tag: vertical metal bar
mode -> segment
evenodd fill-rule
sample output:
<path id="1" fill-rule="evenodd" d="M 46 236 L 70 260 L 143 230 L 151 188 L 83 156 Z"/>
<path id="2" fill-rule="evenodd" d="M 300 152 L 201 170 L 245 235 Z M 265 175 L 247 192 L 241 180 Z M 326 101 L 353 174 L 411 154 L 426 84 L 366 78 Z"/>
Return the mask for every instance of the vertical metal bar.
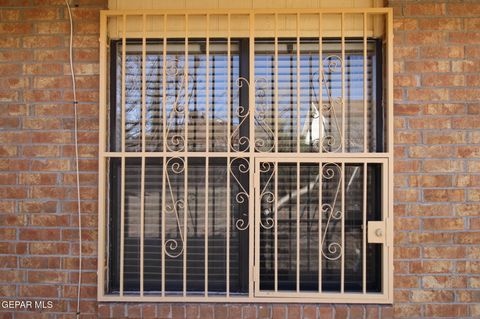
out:
<path id="1" fill-rule="evenodd" d="M 249 146 L 249 165 L 251 166 L 255 164 L 254 160 L 255 150 L 254 122 L 255 110 L 255 71 L 254 67 L 255 51 L 255 14 L 251 12 L 249 15 L 249 82 L 249 138 L 250 141 Z M 255 249 L 254 233 L 256 220 L 254 212 L 255 211 L 254 200 L 254 170 L 249 169 L 249 213 L 248 217 L 249 225 L 249 265 L 254 265 L 254 255 Z M 254 286 L 253 281 L 259 271 L 249 271 L 249 297 L 253 299 L 254 291 L 258 286 Z"/>
<path id="2" fill-rule="evenodd" d="M 231 79 L 231 24 L 231 17 L 229 13 L 227 16 L 227 108 L 228 106 L 227 115 L 227 142 L 228 140 L 227 152 L 230 153 L 230 149 L 231 141 L 230 143 L 231 123 Z M 226 293 L 227 299 L 230 295 L 230 173 L 230 157 L 227 157 L 227 193 L 226 226 Z"/>
<path id="3" fill-rule="evenodd" d="M 345 152 L 346 125 L 345 117 L 345 70 L 346 66 L 345 55 L 345 35 L 344 33 L 345 15 L 342 11 L 341 16 L 341 52 L 342 58 L 341 71 L 341 91 L 342 99 L 341 97 L 342 117 L 342 133 L 341 140 L 342 152 Z"/>
<path id="4" fill-rule="evenodd" d="M 166 174 L 167 170 L 166 165 L 166 157 L 163 157 L 162 162 L 163 160 L 162 171 L 162 198 L 161 221 L 161 260 L 162 264 L 161 269 L 161 291 L 162 297 L 165 296 L 165 272 L 166 274 L 165 267 L 166 265 L 165 260 L 166 256 L 165 251 L 165 226 L 166 220 L 165 222 L 166 196 Z"/>
<path id="5" fill-rule="evenodd" d="M 301 132 L 300 126 L 301 122 L 300 112 L 301 114 L 300 91 L 300 24 L 300 15 L 301 14 L 297 13 L 296 18 L 296 44 L 297 48 L 296 53 L 296 75 L 297 79 L 296 83 L 297 107 L 297 151 L 300 154 L 301 150 L 300 144 L 301 138 L 300 136 Z"/>
<path id="6" fill-rule="evenodd" d="M 209 140 L 210 136 L 209 119 L 209 110 L 210 104 L 209 106 L 210 101 L 209 97 L 210 93 L 210 14 L 207 14 L 206 21 L 207 26 L 206 27 L 206 92 L 205 103 L 206 125 L 206 152 L 209 152 L 209 148 L 210 144 Z M 229 147 L 230 150 L 230 144 Z"/>
<path id="7" fill-rule="evenodd" d="M 188 152 L 188 132 L 189 128 L 188 123 L 189 125 L 189 108 L 188 110 L 189 102 L 189 89 L 188 84 L 189 80 L 189 60 L 188 33 L 189 23 L 188 18 L 189 18 L 188 14 L 185 14 L 185 52 L 184 71 L 185 91 L 184 89 L 185 94 L 184 99 L 185 99 L 184 104 L 184 127 L 185 131 L 184 150 L 186 152 Z"/>
<path id="8" fill-rule="evenodd" d="M 278 116 L 279 113 L 278 110 L 278 62 L 278 15 L 279 14 L 275 13 L 275 19 L 274 42 L 274 77 L 275 75 L 274 84 L 274 100 L 275 98 L 274 107 L 274 113 L 275 119 L 274 117 L 275 127 L 275 152 L 279 152 L 278 141 L 278 133 L 279 135 L 278 124 L 279 119 Z"/>
<path id="9" fill-rule="evenodd" d="M 162 62 L 162 105 L 162 112 L 163 110 L 162 118 L 163 122 L 162 125 L 163 133 L 162 131 L 163 145 L 163 149 L 165 152 L 168 151 L 167 144 L 167 139 L 166 135 L 167 129 L 166 130 L 167 124 L 167 109 L 166 111 L 167 106 L 166 102 L 167 94 L 166 96 L 167 88 L 166 82 L 167 66 L 167 16 L 165 13 L 163 21 L 163 34 L 162 57 L 163 55 Z"/>
<path id="10" fill-rule="evenodd" d="M 104 281 L 105 275 L 105 262 L 106 224 L 107 217 L 105 188 L 106 184 L 107 172 L 106 166 L 108 162 L 105 153 L 107 150 L 106 144 L 107 132 L 107 80 L 108 75 L 107 64 L 107 17 L 101 12 L 100 19 L 100 60 L 99 68 L 100 72 L 99 123 L 99 160 L 98 164 L 99 168 L 98 181 L 99 188 L 98 193 L 98 231 L 98 243 L 97 248 L 99 261 L 97 271 L 98 275 L 97 288 L 97 297 L 99 298 L 105 295 L 105 285 Z"/>
<path id="11" fill-rule="evenodd" d="M 124 238 L 125 222 L 125 158 L 123 155 L 121 158 L 121 194 L 120 223 L 120 284 L 119 282 L 120 288 L 120 296 L 123 296 L 124 286 L 124 246 L 125 242 Z"/>
<path id="12" fill-rule="evenodd" d="M 367 87 L 368 80 L 367 75 L 367 15 L 366 11 L 363 15 L 363 81 L 364 87 L 363 85 L 364 119 L 364 148 L 363 152 L 365 153 L 369 152 L 368 145 L 368 118 Z"/>
<path id="13" fill-rule="evenodd" d="M 318 216 L 319 220 L 318 221 L 318 239 L 319 243 L 318 268 L 318 291 L 321 292 L 322 290 L 322 259 L 323 254 L 322 235 L 323 211 L 322 207 L 323 195 L 323 167 L 321 161 L 319 164 L 319 183 L 318 210 L 319 208 Z"/>
<path id="14" fill-rule="evenodd" d="M 145 152 L 146 138 L 146 81 L 146 16 L 144 13 L 142 16 L 143 21 L 142 34 L 142 107 L 141 105 L 142 121 L 141 133 L 142 143 L 142 152 Z"/>
<path id="15" fill-rule="evenodd" d="M 254 185 L 253 196 L 249 203 L 253 201 L 254 211 L 254 224 L 252 225 L 250 225 L 251 229 L 253 225 L 254 225 L 254 232 L 250 232 L 250 236 L 255 238 L 253 243 L 255 244 L 254 249 L 254 253 L 255 263 L 252 268 L 254 273 L 254 286 L 255 292 L 259 291 L 259 273 L 260 255 L 259 250 L 260 244 L 260 229 L 261 217 L 259 213 L 256 213 L 261 211 L 261 204 L 260 200 L 253 200 L 253 198 L 260 198 L 260 192 L 261 194 L 260 185 L 260 179 L 261 175 L 260 166 L 264 162 L 257 158 L 251 165 L 253 165 L 254 175 Z M 252 295 L 250 298 L 254 297 Z M 252 238 L 249 239 L 252 240 Z"/>
<path id="16" fill-rule="evenodd" d="M 184 165 L 185 169 L 184 174 L 184 224 L 183 230 L 184 234 L 183 253 L 183 296 L 186 296 L 187 284 L 187 251 L 188 231 L 187 227 L 188 207 L 188 159 L 186 156 L 184 159 Z M 188 81 L 189 65 L 188 61 L 189 57 L 188 52 L 188 31 L 189 27 L 188 20 L 189 17 L 187 13 L 185 16 L 185 58 L 184 69 L 185 74 L 184 78 L 185 82 L 185 101 L 184 112 L 185 120 L 184 124 L 185 132 L 185 138 L 184 151 L 188 153 L 188 130 L 189 114 L 188 110 L 189 104 L 189 94 Z"/>
<path id="17" fill-rule="evenodd" d="M 165 13 L 164 17 L 163 34 L 163 44 L 162 48 L 163 52 L 162 71 L 162 88 L 163 92 L 162 97 L 163 125 L 162 130 L 163 128 L 163 150 L 167 151 L 166 127 L 167 123 L 166 118 L 167 113 L 166 94 L 167 89 L 166 84 L 166 69 L 167 47 L 167 16 Z M 166 192 L 166 157 L 163 157 L 162 174 L 162 196 L 161 225 L 162 223 L 161 238 L 162 236 L 161 245 L 162 266 L 161 273 L 162 278 L 161 281 L 161 290 L 162 296 L 165 296 L 165 256 L 166 258 L 165 249 L 165 228 Z"/>
<path id="18" fill-rule="evenodd" d="M 230 198 L 231 194 L 230 185 L 230 170 L 231 166 L 230 161 L 230 156 L 227 159 L 227 196 L 226 203 L 227 207 L 226 214 L 227 214 L 226 219 L 226 293 L 227 299 L 230 295 L 230 225 Z"/>
<path id="19" fill-rule="evenodd" d="M 188 231 L 187 227 L 188 207 L 188 157 L 184 157 L 184 207 L 183 230 L 183 258 L 183 295 L 185 298 L 187 287 L 187 251 Z"/>
<path id="20" fill-rule="evenodd" d="M 121 72 L 122 76 L 121 87 L 121 97 L 122 101 L 121 110 L 122 117 L 121 128 L 121 151 L 125 153 L 125 142 L 126 138 L 125 129 L 126 117 L 125 119 L 126 113 L 126 104 L 125 100 L 126 92 L 125 85 L 126 87 L 126 78 L 125 80 L 126 72 L 126 16 L 124 13 L 123 18 L 122 43 L 122 66 Z"/>
<path id="21" fill-rule="evenodd" d="M 387 75 L 387 94 L 388 98 L 387 105 L 387 116 L 388 140 L 387 151 L 389 155 L 388 164 L 388 174 L 383 174 L 384 178 L 389 180 L 384 184 L 388 184 L 388 197 L 384 196 L 385 200 L 384 200 L 386 211 L 384 217 L 386 220 L 386 245 L 384 245 L 384 252 L 383 256 L 389 256 L 383 258 L 384 263 L 386 266 L 384 268 L 384 291 L 388 295 L 388 300 L 393 300 L 393 230 L 393 200 L 394 196 L 393 183 L 394 179 L 393 160 L 393 121 L 394 117 L 393 112 L 393 31 L 393 11 L 391 8 L 385 17 L 387 21 Z"/>
<path id="22" fill-rule="evenodd" d="M 140 210 L 140 295 L 143 296 L 144 286 L 144 205 L 145 183 L 145 157 L 142 153 L 141 164 L 141 171 Z M 142 34 L 142 128 L 141 126 L 142 134 L 142 152 L 145 152 L 146 118 L 146 16 L 145 14 L 141 16 L 143 21 Z"/>
<path id="23" fill-rule="evenodd" d="M 230 12 L 227 16 L 227 139 L 228 145 L 227 150 L 228 154 L 230 152 L 231 138 L 231 110 L 232 106 L 231 99 L 231 29 L 230 31 L 231 25 L 231 17 Z"/>
<path id="24" fill-rule="evenodd" d="M 125 218 L 125 158 L 122 154 L 121 161 L 121 203 L 120 242 L 120 296 L 123 296 L 124 286 L 124 240 Z M 126 121 L 125 116 L 126 112 L 125 93 L 125 87 L 126 79 L 125 81 L 126 69 L 126 16 L 124 13 L 123 18 L 122 43 L 122 81 L 121 85 L 122 107 L 121 113 L 122 111 L 122 143 L 121 150 L 122 148 L 122 153 L 125 152 L 125 123 Z"/>
<path id="25" fill-rule="evenodd" d="M 343 162 L 341 166 L 342 167 L 341 176 L 341 192 L 342 196 L 341 201 L 341 209 L 342 213 L 341 218 L 341 273 L 341 293 L 345 292 L 344 291 L 345 266 L 345 163 Z"/>
<path id="26" fill-rule="evenodd" d="M 322 153 L 323 151 L 323 133 L 324 129 L 323 116 L 323 57 L 323 47 L 322 24 L 322 13 L 319 13 L 319 68 L 318 72 L 319 82 L 319 97 L 318 108 L 319 118 L 318 116 L 319 124 L 319 143 L 318 141 L 319 148 L 319 152 Z"/>
<path id="27" fill-rule="evenodd" d="M 297 162 L 296 187 L 296 288 L 297 294 L 300 290 L 300 162 Z"/>
<path id="28" fill-rule="evenodd" d="M 367 165 L 366 161 L 363 165 L 363 208 L 362 206 L 363 213 L 362 220 L 363 218 L 362 230 L 363 240 L 362 238 L 363 243 L 362 248 L 362 281 L 363 293 L 366 293 L 366 242 L 367 238 L 366 234 L 367 224 Z"/>
<path id="29" fill-rule="evenodd" d="M 208 261 L 209 263 L 208 257 L 209 251 L 208 232 L 209 222 L 208 218 L 209 206 L 209 157 L 206 157 L 205 184 L 205 200 L 204 207 L 205 229 L 204 240 L 205 244 L 204 263 L 205 280 L 204 285 L 204 293 L 205 297 L 208 297 L 208 280 L 209 276 Z M 210 69 L 210 14 L 207 14 L 206 19 L 206 87 L 205 107 L 206 121 L 206 152 L 209 153 L 209 105 L 210 83 L 210 79 L 209 75 Z"/>
<path id="30" fill-rule="evenodd" d="M 275 135 L 275 151 L 277 154 L 279 150 L 278 133 L 279 135 L 278 124 L 279 119 L 278 104 L 278 82 L 279 84 L 278 75 L 278 15 L 279 14 L 275 13 L 275 19 L 274 42 L 274 77 L 275 75 L 274 84 L 274 95 L 275 102 L 274 106 L 275 110 L 274 109 Z M 274 161 L 275 176 L 274 185 L 275 191 L 274 189 L 275 194 L 274 199 L 275 199 L 274 206 L 274 251 L 274 288 L 276 293 L 278 290 L 278 169 L 279 163 Z"/>
<path id="31" fill-rule="evenodd" d="M 278 168 L 279 164 L 278 162 L 274 162 L 275 175 L 274 186 L 274 195 L 275 193 L 274 200 L 274 236 L 274 250 L 275 248 L 274 255 L 274 284 L 275 292 L 279 291 L 278 290 Z"/>
<path id="32" fill-rule="evenodd" d="M 209 274 L 208 270 L 208 266 L 209 258 L 208 260 L 209 241 L 208 243 L 209 237 L 208 238 L 209 228 L 209 222 L 208 218 L 209 206 L 209 157 L 206 157 L 205 183 L 205 201 L 204 205 L 205 217 L 205 232 L 204 236 L 205 246 L 204 262 L 205 282 L 204 293 L 205 297 L 208 297 L 208 278 Z"/>
<path id="33" fill-rule="evenodd" d="M 145 178 L 145 158 L 143 155 L 141 158 L 141 180 L 140 201 L 141 199 L 140 206 L 140 295 L 143 296 L 144 288 L 144 224 L 144 212 Z"/>

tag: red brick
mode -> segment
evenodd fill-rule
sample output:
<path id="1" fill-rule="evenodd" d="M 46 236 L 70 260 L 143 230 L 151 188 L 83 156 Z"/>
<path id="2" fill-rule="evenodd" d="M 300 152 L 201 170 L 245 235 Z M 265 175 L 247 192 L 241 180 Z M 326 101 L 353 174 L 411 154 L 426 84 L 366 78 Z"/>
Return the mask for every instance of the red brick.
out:
<path id="1" fill-rule="evenodd" d="M 435 46 L 425 46 L 425 47 L 419 47 L 420 57 L 424 58 L 437 59 L 461 58 L 465 57 L 464 56 L 464 51 L 465 51 L 463 46 L 441 46 L 443 47 Z"/>
<path id="2" fill-rule="evenodd" d="M 465 83 L 465 79 L 463 75 L 452 74 L 434 75 L 429 75 L 427 74 L 423 76 L 421 82 L 423 86 L 447 87 L 456 86 L 463 86 Z"/>
<path id="3" fill-rule="evenodd" d="M 394 107 L 394 112 L 396 116 L 404 116 L 417 115 L 421 113 L 422 109 L 421 105 L 415 104 L 395 104 Z"/>
<path id="4" fill-rule="evenodd" d="M 408 33 L 407 33 L 405 37 L 407 46 L 408 45 L 432 45 L 444 42 L 446 37 L 445 33 L 436 31 L 413 31 Z"/>
<path id="5" fill-rule="evenodd" d="M 407 3 L 404 9 L 405 15 L 410 16 L 434 16 L 445 15 L 446 9 L 445 4 L 441 3 L 418 3 L 420 4 L 412 3 Z M 450 6 L 448 10 L 451 10 Z"/>
<path id="6" fill-rule="evenodd" d="M 453 186 L 452 179 L 452 177 L 447 175 L 417 175 L 415 176 L 411 176 L 409 180 L 410 182 L 410 186 L 415 187 L 442 187 Z"/>
<path id="7" fill-rule="evenodd" d="M 25 286 L 20 286 L 19 291 L 19 296 L 24 297 L 44 297 L 53 298 L 58 297 L 59 293 L 58 291 L 58 287 L 55 287 L 51 285 L 23 285 Z"/>
<path id="8" fill-rule="evenodd" d="M 426 273 L 424 274 L 433 273 L 448 273 L 452 271 L 452 262 L 450 261 L 441 261 L 436 260 L 432 261 L 418 261 L 420 262 L 415 261 L 410 263 L 410 271 L 412 274 L 419 273 Z"/>
<path id="9" fill-rule="evenodd" d="M 445 276 L 426 276 L 422 277 L 422 284 L 424 288 L 442 289 L 455 288 L 466 288 L 467 282 L 466 277 L 460 276 Z"/>
<path id="10" fill-rule="evenodd" d="M 465 144 L 466 142 L 466 133 L 461 131 L 450 131 L 452 132 L 433 133 L 427 132 L 429 133 L 424 133 L 424 142 L 427 144 Z"/>
<path id="11" fill-rule="evenodd" d="M 442 60 L 436 61 L 427 60 L 425 61 L 410 61 L 405 63 L 405 68 L 407 72 L 417 73 L 434 72 L 449 72 L 450 70 L 450 63 L 451 62 Z"/>
<path id="12" fill-rule="evenodd" d="M 63 40 L 61 37 L 57 36 L 43 36 L 36 35 L 36 36 L 23 37 L 23 47 L 26 48 L 49 48 L 58 47 L 62 45 L 63 44 Z"/>
<path id="13" fill-rule="evenodd" d="M 36 9 L 29 9 L 23 10 L 23 14 L 25 19 L 28 20 L 52 20 L 58 17 L 58 10 L 54 9 L 34 8 Z"/>
<path id="14" fill-rule="evenodd" d="M 472 3 L 449 3 L 447 7 L 447 11 L 449 15 L 454 16 L 472 16 L 470 15 L 476 16 L 480 15 L 480 6 L 474 2 L 470 2 Z"/>
<path id="15" fill-rule="evenodd" d="M 451 302 L 454 300 L 454 296 L 453 292 L 449 291 L 426 290 L 414 290 L 412 291 L 411 300 L 414 302 L 430 302 L 434 301 L 439 302 Z"/>
<path id="16" fill-rule="evenodd" d="M 476 32 L 450 32 L 449 35 L 449 40 L 451 43 L 458 44 L 479 44 L 480 42 L 480 35 Z"/>
<path id="17" fill-rule="evenodd" d="M 426 201 L 430 201 L 437 202 L 439 201 L 444 202 L 442 201 L 449 202 L 459 202 L 464 200 L 465 198 L 465 194 L 464 190 L 458 189 L 426 189 L 428 190 L 424 190 L 424 198 Z"/>
<path id="18" fill-rule="evenodd" d="M 25 74 L 32 75 L 47 75 L 62 74 L 63 70 L 63 66 L 61 64 L 47 63 L 27 63 L 29 64 L 25 64 L 23 70 Z"/>
<path id="19" fill-rule="evenodd" d="M 459 232 L 454 234 L 454 242 L 457 244 L 480 244 L 480 232 Z"/>

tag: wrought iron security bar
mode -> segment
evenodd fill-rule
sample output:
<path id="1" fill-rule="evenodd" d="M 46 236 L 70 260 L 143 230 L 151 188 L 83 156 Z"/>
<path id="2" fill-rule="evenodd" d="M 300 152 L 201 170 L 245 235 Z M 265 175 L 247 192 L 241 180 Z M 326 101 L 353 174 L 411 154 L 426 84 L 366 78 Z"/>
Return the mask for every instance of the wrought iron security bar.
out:
<path id="1" fill-rule="evenodd" d="M 390 302 L 392 298 L 392 248 L 391 244 L 392 164 L 391 11 L 386 9 L 284 10 L 135 11 L 103 11 L 101 17 L 101 85 L 99 191 L 99 300 L 186 301 L 354 302 Z M 381 235 L 375 236 L 372 230 L 380 230 Z"/>

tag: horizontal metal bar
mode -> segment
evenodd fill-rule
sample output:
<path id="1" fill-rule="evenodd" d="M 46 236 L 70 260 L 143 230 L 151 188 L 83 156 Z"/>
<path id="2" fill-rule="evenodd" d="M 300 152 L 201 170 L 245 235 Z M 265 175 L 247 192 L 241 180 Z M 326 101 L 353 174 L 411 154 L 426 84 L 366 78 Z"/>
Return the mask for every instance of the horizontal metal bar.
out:
<path id="1" fill-rule="evenodd" d="M 207 9 L 209 10 L 201 9 L 145 9 L 133 10 L 129 9 L 121 10 L 101 10 L 101 15 L 112 16 L 130 15 L 139 16 L 144 14 L 148 16 L 155 15 L 165 16 L 166 15 L 177 15 L 181 16 L 190 15 L 221 15 L 236 14 L 240 15 L 275 14 L 302 14 L 329 13 L 333 14 L 346 13 L 364 13 L 385 14 L 392 12 L 393 8 L 315 8 L 295 9 L 281 8 L 277 9 L 273 8 L 271 9 Z"/>
<path id="2" fill-rule="evenodd" d="M 149 157 L 201 157 L 220 158 L 224 157 L 233 158 L 247 158 L 251 156 L 251 154 L 247 152 L 231 153 L 227 152 L 150 152 L 102 152 L 99 157 L 121 158 L 124 157 L 134 158 Z M 392 155 L 388 153 L 321 153 L 323 154 L 315 153 L 254 153 L 254 158 L 267 158 L 272 159 L 285 158 L 312 159 L 323 160 L 330 158 L 340 158 L 353 159 L 357 161 L 362 159 L 367 160 L 380 158 L 385 159 L 391 159 Z"/>
<path id="3" fill-rule="evenodd" d="M 372 303 L 387 304 L 391 304 L 393 300 L 385 294 L 381 293 L 371 293 L 367 294 L 359 293 L 315 293 L 286 291 L 284 292 L 271 293 L 260 291 L 255 297 L 237 296 L 231 295 L 228 299 L 224 296 L 217 296 L 209 295 L 207 298 L 202 295 L 198 296 L 189 296 L 183 297 L 182 295 L 168 296 L 147 296 L 125 295 L 121 297 L 117 295 L 102 295 L 98 297 L 98 301 L 107 302 L 134 302 L 138 301 L 145 302 L 208 302 L 237 303 L 326 303 L 339 302 L 351 304 Z M 272 296 L 274 293 L 276 297 Z"/>

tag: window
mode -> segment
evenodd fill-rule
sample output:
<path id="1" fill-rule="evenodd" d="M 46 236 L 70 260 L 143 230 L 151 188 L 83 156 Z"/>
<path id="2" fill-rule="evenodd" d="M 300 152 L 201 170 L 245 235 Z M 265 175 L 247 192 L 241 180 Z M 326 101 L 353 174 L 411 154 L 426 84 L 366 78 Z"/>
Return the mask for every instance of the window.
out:
<path id="1" fill-rule="evenodd" d="M 161 12 L 130 13 L 115 11 L 102 12 L 101 62 L 100 175 L 99 296 L 100 300 L 263 302 L 392 302 L 392 198 L 391 85 L 390 9 L 350 11 L 299 11 Z"/>

